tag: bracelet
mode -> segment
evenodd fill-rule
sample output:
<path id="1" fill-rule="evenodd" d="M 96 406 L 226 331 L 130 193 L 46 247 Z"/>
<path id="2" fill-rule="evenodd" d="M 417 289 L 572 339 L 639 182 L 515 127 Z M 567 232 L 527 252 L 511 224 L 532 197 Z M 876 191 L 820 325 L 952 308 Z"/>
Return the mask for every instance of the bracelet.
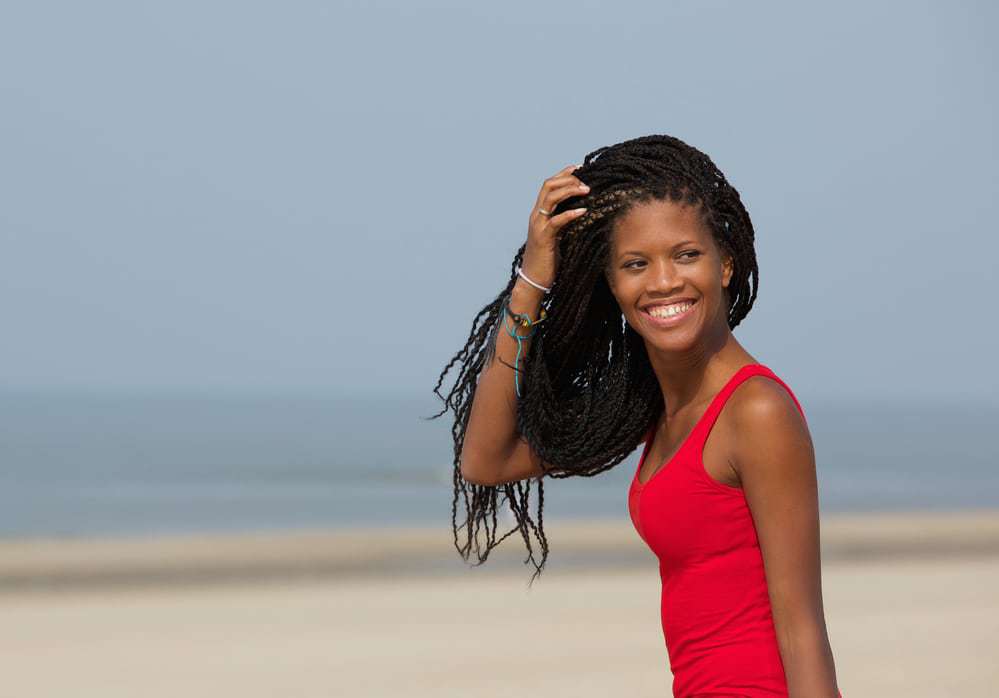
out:
<path id="1" fill-rule="evenodd" d="M 509 297 L 504 303 L 504 311 L 518 324 L 525 327 L 531 327 L 540 323 L 547 317 L 547 313 L 544 307 L 540 308 L 538 320 L 532 321 L 527 313 L 515 313 L 509 306 Z M 530 335 L 523 335 L 527 337 L 533 336 L 534 329 Z"/>
<path id="2" fill-rule="evenodd" d="M 531 328 L 530 334 L 524 335 L 520 335 L 516 333 L 515 326 L 506 325 L 506 332 L 517 341 L 518 346 L 517 355 L 513 366 L 515 377 L 515 391 L 518 398 L 522 397 L 519 385 L 519 375 L 520 371 L 519 366 L 522 349 L 522 340 L 533 337 L 536 332 L 536 325 L 544 321 L 547 316 L 546 310 L 542 307 L 540 311 L 538 320 L 532 321 L 527 313 L 515 313 L 509 306 L 509 296 L 504 303 L 505 314 L 510 316 L 516 322 L 522 326 Z"/>
<path id="3" fill-rule="evenodd" d="M 533 281 L 524 274 L 522 270 L 522 267 L 518 265 L 517 268 L 517 274 L 522 278 L 528 283 L 538 289 L 543 291 L 547 293 L 551 291 L 551 288 L 545 287 Z"/>

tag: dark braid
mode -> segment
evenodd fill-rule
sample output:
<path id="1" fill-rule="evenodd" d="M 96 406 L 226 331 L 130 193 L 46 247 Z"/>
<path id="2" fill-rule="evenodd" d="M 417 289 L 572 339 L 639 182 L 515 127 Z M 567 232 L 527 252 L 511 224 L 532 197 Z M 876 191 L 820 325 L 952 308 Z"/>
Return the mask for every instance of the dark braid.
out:
<path id="1" fill-rule="evenodd" d="M 729 328 L 735 328 L 748 313 L 756 298 L 758 279 L 752 222 L 737 192 L 706 154 L 669 135 L 650 135 L 594 150 L 572 174 L 591 187 L 588 195 L 569 198 L 559 203 L 552 215 L 584 205 L 589 211 L 561 229 L 558 244 L 558 269 L 551 293 L 542 301 L 549 317 L 537 329 L 521 368 L 517 418 L 517 432 L 541 458 L 547 477 L 594 476 L 620 463 L 630 455 L 663 413 L 663 397 L 641 336 L 628 325 L 604 277 L 615 221 L 635 203 L 663 199 L 697 206 L 721 251 L 733 258 L 733 274 L 727 290 Z M 446 403 L 436 419 L 450 408 L 455 412 L 452 520 L 456 548 L 466 562 L 472 549 L 482 565 L 491 550 L 516 530 L 520 531 L 535 569 L 531 582 L 541 573 L 549 550 L 542 524 L 543 476 L 491 487 L 467 483 L 460 473 L 460 457 L 478 375 L 493 355 L 496 335 L 503 322 L 503 306 L 516 281 L 516 267 L 522 262 L 526 243 L 516 253 L 506 288 L 475 317 L 468 341 L 443 370 L 433 391 Z M 501 492 L 517 520 L 517 526 L 496 540 L 498 498 Z M 438 392 L 446 374 L 459 361 L 462 368 L 447 398 Z M 536 480 L 538 488 L 537 526 L 528 511 L 531 486 Z M 462 494 L 467 515 L 461 527 L 457 526 L 457 502 Z M 530 530 L 541 544 L 541 563 L 535 562 Z M 479 528 L 485 528 L 485 548 L 479 540 Z M 459 543 L 460 528 L 465 528 L 464 544 Z"/>

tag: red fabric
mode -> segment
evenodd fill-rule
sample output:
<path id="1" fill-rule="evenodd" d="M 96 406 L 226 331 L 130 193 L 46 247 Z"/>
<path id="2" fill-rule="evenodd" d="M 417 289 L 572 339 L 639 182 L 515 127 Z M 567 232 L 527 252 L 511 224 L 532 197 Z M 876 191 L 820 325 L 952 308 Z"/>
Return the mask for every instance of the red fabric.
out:
<path id="1" fill-rule="evenodd" d="M 772 697 L 789 696 L 772 617 L 762 556 L 752 517 L 742 489 L 717 482 L 703 469 L 702 450 L 709 433 L 729 396 L 743 380 L 756 375 L 768 376 L 787 389 L 804 417 L 804 412 L 788 386 L 763 364 L 748 364 L 739 369 L 716 396 L 674 456 L 642 485 L 639 474 L 652 441 L 653 428 L 646 436 L 642 453 L 628 495 L 629 512 L 637 532 L 658 558 L 662 584 L 661 621 L 673 679 L 673 695 L 677 698 L 708 696 Z"/>

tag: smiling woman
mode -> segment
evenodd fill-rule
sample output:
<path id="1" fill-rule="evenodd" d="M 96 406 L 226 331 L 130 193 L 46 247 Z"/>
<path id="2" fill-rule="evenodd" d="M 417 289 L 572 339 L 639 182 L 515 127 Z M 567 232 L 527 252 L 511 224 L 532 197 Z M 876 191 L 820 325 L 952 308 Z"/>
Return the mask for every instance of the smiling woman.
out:
<path id="1" fill-rule="evenodd" d="M 456 548 L 466 561 L 473 549 L 481 565 L 495 546 L 519 529 L 539 576 L 549 551 L 542 524 L 543 478 L 592 477 L 620 463 L 644 441 L 645 447 L 627 501 L 637 532 L 659 558 L 662 581 L 662 624 L 674 677 L 673 695 L 838 696 L 822 608 L 815 463 L 804 415 L 788 386 L 740 345 L 732 333 L 754 304 L 758 279 L 752 224 L 737 192 L 705 154 L 669 135 L 652 135 L 601 148 L 544 181 L 529 219 L 528 239 L 515 256 L 506 288 L 477 315 L 468 342 L 445 367 L 434 390 L 455 413 L 453 524 Z M 496 539 L 497 512 L 502 503 L 513 512 L 518 526 Z M 463 369 L 447 398 L 437 391 L 455 363 Z M 530 514 L 531 485 L 538 485 L 537 522 Z M 541 545 L 541 564 L 534 560 L 532 532 Z M 457 526 L 458 501 L 463 501 L 466 521 Z"/>

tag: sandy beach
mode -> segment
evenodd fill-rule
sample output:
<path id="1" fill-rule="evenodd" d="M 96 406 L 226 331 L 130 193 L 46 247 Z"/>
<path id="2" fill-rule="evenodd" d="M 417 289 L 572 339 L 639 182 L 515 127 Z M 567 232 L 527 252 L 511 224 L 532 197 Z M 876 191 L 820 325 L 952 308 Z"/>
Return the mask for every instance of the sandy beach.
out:
<path id="1" fill-rule="evenodd" d="M 626 521 L 545 521 L 552 552 L 545 572 L 530 590 L 521 540 L 511 535 L 483 567 L 467 568 L 453 548 L 449 521 L 442 527 L 119 540 L 4 541 L 0 545 L 0 644 L 4 649 L 3 696 L 241 696 L 414 696 L 669 696 L 671 679 L 658 617 L 659 579 L 654 560 Z M 999 511 L 823 516 L 823 585 L 827 621 L 844 697 L 996 696 L 999 675 Z"/>

